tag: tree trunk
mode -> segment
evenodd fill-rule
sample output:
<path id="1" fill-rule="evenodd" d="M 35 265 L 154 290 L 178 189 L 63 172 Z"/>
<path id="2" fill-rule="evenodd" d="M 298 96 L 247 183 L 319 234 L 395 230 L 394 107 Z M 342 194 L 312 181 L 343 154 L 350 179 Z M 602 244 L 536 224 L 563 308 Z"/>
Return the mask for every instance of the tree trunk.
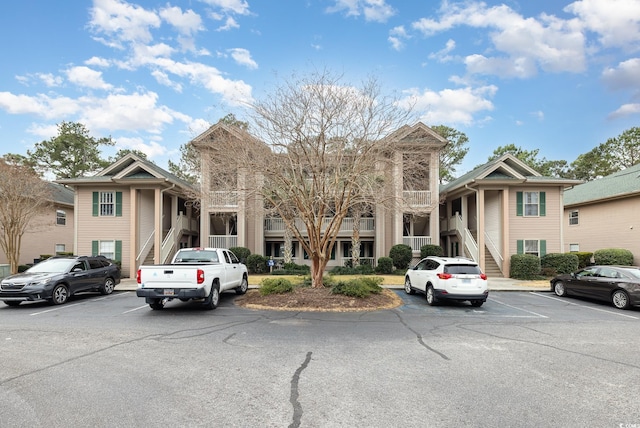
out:
<path id="1" fill-rule="evenodd" d="M 315 254 L 312 258 L 311 270 L 312 286 L 314 288 L 319 288 L 323 287 L 323 278 L 324 270 L 328 261 Z"/>
<path id="2" fill-rule="evenodd" d="M 292 233 L 289 227 L 285 227 L 284 236 L 284 263 L 292 263 Z"/>

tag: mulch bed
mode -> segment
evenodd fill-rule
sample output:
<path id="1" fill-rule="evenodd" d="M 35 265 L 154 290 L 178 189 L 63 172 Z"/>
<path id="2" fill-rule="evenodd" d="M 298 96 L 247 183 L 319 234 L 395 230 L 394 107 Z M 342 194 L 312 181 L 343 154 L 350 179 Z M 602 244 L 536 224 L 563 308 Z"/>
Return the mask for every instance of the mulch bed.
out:
<path id="1" fill-rule="evenodd" d="M 273 294 L 265 296 L 261 296 L 258 290 L 253 289 L 235 299 L 235 303 L 240 306 L 251 309 L 262 309 L 290 311 L 321 311 L 332 312 L 370 311 L 393 308 L 402 305 L 402 300 L 392 291 L 386 288 L 379 294 L 372 294 L 365 298 L 357 298 L 331 293 L 331 288 L 296 287 L 293 292 L 281 294 Z"/>

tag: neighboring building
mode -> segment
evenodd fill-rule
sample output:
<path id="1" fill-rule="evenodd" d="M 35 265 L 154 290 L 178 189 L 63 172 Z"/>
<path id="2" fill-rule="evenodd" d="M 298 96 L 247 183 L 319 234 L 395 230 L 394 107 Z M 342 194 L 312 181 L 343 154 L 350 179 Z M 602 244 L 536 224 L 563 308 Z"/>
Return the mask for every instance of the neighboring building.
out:
<path id="1" fill-rule="evenodd" d="M 390 248 L 396 244 L 408 244 L 418 256 L 421 245 L 438 243 L 439 229 L 438 213 L 439 153 L 447 141 L 421 122 L 412 126 L 404 126 L 387 137 L 397 144 L 398 151 L 390 155 L 394 162 L 388 162 L 388 168 L 384 168 L 389 187 L 394 189 L 396 199 L 405 201 L 404 208 L 392 211 L 378 206 L 370 216 L 359 219 L 360 255 L 361 262 L 375 264 L 378 258 L 388 256 Z M 237 177 L 238 189 L 232 192 L 207 184 L 216 171 L 209 171 L 207 164 L 203 161 L 202 172 L 204 190 L 201 205 L 200 229 L 203 245 L 214 247 L 247 247 L 251 252 L 280 260 L 284 258 L 285 247 L 291 246 L 293 262 L 300 264 L 308 264 L 307 258 L 299 243 L 289 237 L 282 219 L 265 215 L 263 201 L 250 189 L 242 189 L 246 183 L 254 182 L 248 175 L 253 172 L 239 169 Z M 218 123 L 193 140 L 194 145 L 201 151 L 215 146 L 217 141 L 232 139 L 240 145 L 261 144 L 252 135 L 238 128 Z M 424 148 L 422 166 L 425 179 L 421 189 L 406 189 L 403 182 L 402 145 L 421 144 Z M 348 216 L 344 221 L 327 267 L 342 266 L 351 261 L 351 252 L 354 218 Z"/>
<path id="2" fill-rule="evenodd" d="M 185 195 L 196 193 L 191 185 L 152 163 L 133 154 L 128 154 L 94 176 L 70 179 L 62 179 L 56 181 L 75 189 L 75 217 L 72 221 L 75 239 L 73 246 L 76 255 L 102 255 L 121 263 L 123 277 L 135 277 L 137 267 L 143 263 L 165 263 L 180 246 L 198 245 L 198 220 Z"/>
<path id="3" fill-rule="evenodd" d="M 564 251 L 578 251 L 593 252 L 600 249 L 613 248 L 627 249 L 633 253 L 635 265 L 640 264 L 640 163 L 605 177 L 581 184 L 565 192 L 564 217 Z"/>
<path id="4" fill-rule="evenodd" d="M 52 204 L 47 210 L 46 214 L 38 216 L 31 220 L 27 230 L 24 234 L 21 242 L 19 264 L 23 265 L 32 264 L 43 256 L 50 256 L 58 253 L 74 251 L 74 231 L 73 227 L 74 219 L 74 196 L 73 191 L 55 183 L 50 183 Z M 8 258 L 4 252 L 0 250 L 0 264 L 8 264 Z"/>
<path id="5" fill-rule="evenodd" d="M 566 189 L 582 182 L 578 180 L 544 177 L 511 154 L 506 154 L 477 168 L 440 188 L 440 199 L 443 206 L 441 210 L 440 243 L 448 256 L 465 256 L 474 259 L 488 275 L 508 277 L 510 272 L 510 259 L 512 255 L 525 253 L 541 256 L 547 253 L 563 252 L 565 248 L 563 239 L 564 219 L 563 193 Z"/>

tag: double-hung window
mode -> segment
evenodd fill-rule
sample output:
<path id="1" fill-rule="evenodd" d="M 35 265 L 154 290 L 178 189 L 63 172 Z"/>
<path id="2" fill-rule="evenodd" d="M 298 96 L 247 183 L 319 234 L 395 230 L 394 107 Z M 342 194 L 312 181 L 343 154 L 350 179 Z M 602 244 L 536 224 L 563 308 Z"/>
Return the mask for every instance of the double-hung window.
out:
<path id="1" fill-rule="evenodd" d="M 546 192 L 538 191 L 524 191 L 516 193 L 516 202 L 517 206 L 516 211 L 517 216 L 532 217 L 541 217 L 546 216 Z"/>
<path id="2" fill-rule="evenodd" d="M 66 225 L 66 212 L 63 210 L 56 210 L 56 224 L 59 225 L 63 226 Z"/>
<path id="3" fill-rule="evenodd" d="M 574 210 L 569 212 L 569 225 L 578 225 L 579 223 L 579 221 L 578 210 Z"/>
<path id="4" fill-rule="evenodd" d="M 122 192 L 110 191 L 103 191 L 97 192 L 93 192 L 93 216 L 108 217 L 118 217 L 122 216 Z"/>

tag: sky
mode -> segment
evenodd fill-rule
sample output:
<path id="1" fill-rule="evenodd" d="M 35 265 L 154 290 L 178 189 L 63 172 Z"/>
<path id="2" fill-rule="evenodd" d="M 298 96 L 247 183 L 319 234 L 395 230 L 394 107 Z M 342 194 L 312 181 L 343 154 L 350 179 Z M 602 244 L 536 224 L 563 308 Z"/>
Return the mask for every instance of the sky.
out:
<path id="1" fill-rule="evenodd" d="M 383 92 L 416 101 L 413 113 L 427 126 L 446 125 L 468 135 L 470 151 L 457 171 L 457 176 L 486 161 L 498 147 L 513 144 L 526 150 L 539 150 L 539 158 L 571 161 L 609 139 L 640 123 L 640 0 L 515 0 L 493 1 L 361 0 L 66 0 L 3 1 L 0 7 L 0 156 L 9 153 L 26 154 L 35 144 L 58 135 L 57 125 L 64 121 L 82 123 L 94 138 L 111 137 L 117 144 L 102 151 L 107 158 L 121 149 L 140 150 L 161 167 L 180 158 L 179 148 L 231 112 L 241 121 L 247 117 L 245 105 L 267 98 L 279 79 L 324 68 L 343 75 L 344 83 L 357 85 L 369 77 L 376 77 Z"/>

